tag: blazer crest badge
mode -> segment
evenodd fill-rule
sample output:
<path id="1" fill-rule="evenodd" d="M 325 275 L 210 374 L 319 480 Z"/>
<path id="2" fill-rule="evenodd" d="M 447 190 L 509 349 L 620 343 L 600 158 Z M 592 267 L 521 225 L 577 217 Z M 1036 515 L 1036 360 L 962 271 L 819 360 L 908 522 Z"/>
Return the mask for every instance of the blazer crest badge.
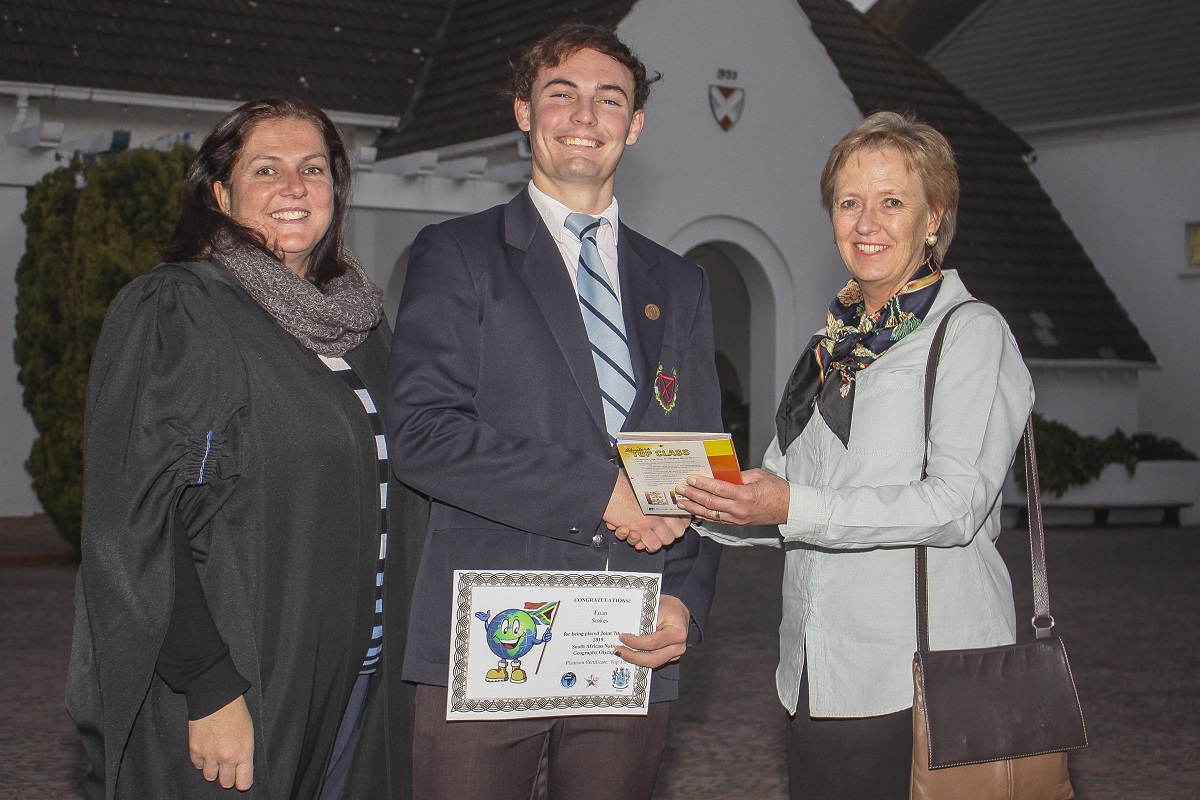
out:
<path id="1" fill-rule="evenodd" d="M 665 373 L 663 365 L 659 363 L 657 370 L 654 385 L 654 395 L 661 408 L 668 414 L 675 408 L 677 399 L 677 369 L 673 369 L 669 375 Z"/>
<path id="2" fill-rule="evenodd" d="M 743 88 L 715 85 L 709 85 L 709 92 L 710 108 L 715 120 L 723 130 L 728 131 L 738 122 L 743 112 L 745 103 L 745 92 Z"/>

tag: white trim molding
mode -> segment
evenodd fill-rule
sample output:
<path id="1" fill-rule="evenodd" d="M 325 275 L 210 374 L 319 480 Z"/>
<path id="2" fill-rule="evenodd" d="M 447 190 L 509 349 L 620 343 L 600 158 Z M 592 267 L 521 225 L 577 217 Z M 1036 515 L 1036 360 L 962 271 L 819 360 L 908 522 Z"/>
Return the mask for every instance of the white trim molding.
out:
<path id="1" fill-rule="evenodd" d="M 0 80 L 0 95 L 29 98 L 41 98 L 190 111 L 212 112 L 225 114 L 242 104 L 245 100 L 233 100 L 185 96 L 40 83 Z M 399 116 L 382 115 L 329 109 L 324 109 L 334 124 L 372 128 L 392 128 L 399 124 Z"/>

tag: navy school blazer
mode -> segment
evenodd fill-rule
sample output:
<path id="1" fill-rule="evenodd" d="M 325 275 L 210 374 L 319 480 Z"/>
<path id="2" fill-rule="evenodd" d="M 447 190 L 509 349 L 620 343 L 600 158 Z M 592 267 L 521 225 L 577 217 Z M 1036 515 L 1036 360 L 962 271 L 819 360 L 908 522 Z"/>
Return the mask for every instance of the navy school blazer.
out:
<path id="1" fill-rule="evenodd" d="M 524 190 L 506 205 L 425 228 L 413 243 L 390 356 L 387 416 L 391 466 L 401 481 L 432 497 L 431 518 L 414 592 L 403 678 L 432 685 L 447 685 L 453 569 L 605 570 L 662 573 L 664 593 L 680 597 L 692 615 L 691 643 L 698 643 L 707 624 L 721 548 L 693 531 L 656 554 L 640 552 L 614 537 L 601 520 L 619 471 L 605 429 L 598 382 L 577 298 L 557 245 Z M 638 389 L 625 430 L 721 431 L 720 396 L 715 366 L 709 285 L 703 270 L 621 224 L 617 251 L 623 310 Z M 652 702 L 677 698 L 679 664 L 656 669 L 651 685 Z M 654 390 L 674 378 L 674 403 Z"/>

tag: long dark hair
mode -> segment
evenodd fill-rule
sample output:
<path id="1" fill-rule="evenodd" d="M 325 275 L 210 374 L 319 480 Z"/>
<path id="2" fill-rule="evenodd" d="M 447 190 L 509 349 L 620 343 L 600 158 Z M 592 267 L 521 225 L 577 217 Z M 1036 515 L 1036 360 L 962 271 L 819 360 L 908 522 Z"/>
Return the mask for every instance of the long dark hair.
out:
<path id="1" fill-rule="evenodd" d="M 260 231 L 239 224 L 219 209 L 212 187 L 217 180 L 228 186 L 233 169 L 254 126 L 263 121 L 297 119 L 309 122 L 322 134 L 329 157 L 334 189 L 334 205 L 329 227 L 312 252 L 306 278 L 319 288 L 345 272 L 348 266 L 343 256 L 344 227 L 351 190 L 351 166 L 341 134 L 323 111 L 305 101 L 286 97 L 269 97 L 246 102 L 220 120 L 205 140 L 187 171 L 182 194 L 179 219 L 169 242 L 159 253 L 165 261 L 193 261 L 208 257 L 216 247 L 218 234 L 225 232 L 275 257 Z"/>

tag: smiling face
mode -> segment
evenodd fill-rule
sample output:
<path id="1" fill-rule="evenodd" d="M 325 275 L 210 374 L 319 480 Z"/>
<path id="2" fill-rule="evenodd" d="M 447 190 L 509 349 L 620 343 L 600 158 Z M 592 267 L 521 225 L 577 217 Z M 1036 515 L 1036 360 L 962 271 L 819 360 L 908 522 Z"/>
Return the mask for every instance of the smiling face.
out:
<path id="1" fill-rule="evenodd" d="M 311 253 L 328 229 L 333 215 L 334 189 L 328 154 L 321 132 L 308 120 L 290 118 L 263 121 L 254 125 L 244 142 L 227 184 L 217 180 L 212 186 L 219 208 L 241 225 L 261 232 L 268 246 L 286 266 L 302 278 L 307 272 Z"/>
<path id="2" fill-rule="evenodd" d="M 507 660 L 520 659 L 533 648 L 536 629 L 536 624 L 531 615 L 521 610 L 509 609 L 499 613 L 491 622 L 486 624 L 489 637 L 489 648 L 500 658 Z"/>
<path id="3" fill-rule="evenodd" d="M 636 142 L 643 125 L 643 109 L 633 110 L 634 80 L 630 70 L 611 57 L 585 48 L 564 59 L 557 65 L 539 70 L 529 100 L 515 99 L 514 112 L 520 129 L 529 133 L 534 183 L 539 189 L 576 211 L 600 213 L 611 203 L 616 169 L 625 147 Z"/>
<path id="4" fill-rule="evenodd" d="M 868 313 L 873 313 L 901 289 L 924 259 L 926 235 L 937 231 L 943 211 L 929 206 L 919 177 L 909 172 L 902 154 L 895 148 L 859 150 L 848 157 L 836 177 L 831 215 L 837 246 L 845 264 L 862 289 Z"/>

